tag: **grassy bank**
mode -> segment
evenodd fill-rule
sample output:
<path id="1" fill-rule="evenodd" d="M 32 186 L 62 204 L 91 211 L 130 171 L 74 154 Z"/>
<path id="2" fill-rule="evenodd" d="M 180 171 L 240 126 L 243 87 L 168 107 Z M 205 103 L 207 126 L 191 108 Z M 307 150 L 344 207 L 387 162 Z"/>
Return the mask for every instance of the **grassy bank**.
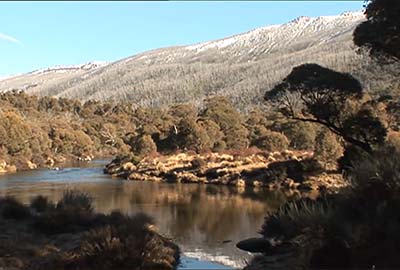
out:
<path id="1" fill-rule="evenodd" d="M 179 261 L 179 248 L 168 239 L 158 233 L 151 218 L 143 214 L 139 214 L 129 217 L 115 211 L 108 215 L 95 213 L 92 206 L 92 200 L 87 194 L 76 191 L 67 191 L 57 203 L 49 202 L 46 197 L 39 196 L 34 198 L 29 205 L 24 205 L 10 197 L 0 198 L 0 268 L 9 269 L 83 269 L 87 268 L 104 269 L 175 269 Z"/>
<path id="2" fill-rule="evenodd" d="M 105 167 L 104 171 L 112 176 L 135 181 L 144 181 L 178 183 L 190 183 L 224 185 L 243 187 L 248 186 L 258 188 L 303 190 L 301 191 L 336 190 L 348 186 L 348 182 L 343 179 L 342 175 L 336 172 L 327 172 L 313 157 L 313 153 L 309 151 L 283 151 L 267 152 L 256 149 L 251 150 L 247 149 L 247 152 L 241 151 L 227 151 L 223 153 L 184 153 L 146 157 L 140 160 L 128 156 L 115 159 Z"/>

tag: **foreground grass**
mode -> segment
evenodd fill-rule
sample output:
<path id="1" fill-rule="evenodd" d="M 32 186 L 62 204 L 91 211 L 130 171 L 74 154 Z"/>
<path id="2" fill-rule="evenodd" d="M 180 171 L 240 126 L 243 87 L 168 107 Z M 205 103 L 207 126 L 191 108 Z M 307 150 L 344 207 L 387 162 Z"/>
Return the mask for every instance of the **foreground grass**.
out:
<path id="1" fill-rule="evenodd" d="M 0 198 L 0 269 L 124 269 L 175 269 L 179 260 L 179 250 L 177 246 L 154 230 L 153 219 L 143 214 L 139 214 L 129 217 L 118 212 L 113 212 L 108 215 L 94 213 L 92 205 L 92 200 L 87 194 L 76 191 L 66 191 L 63 197 L 56 203 L 49 202 L 46 197 L 40 196 L 34 198 L 28 207 L 11 197 Z"/>

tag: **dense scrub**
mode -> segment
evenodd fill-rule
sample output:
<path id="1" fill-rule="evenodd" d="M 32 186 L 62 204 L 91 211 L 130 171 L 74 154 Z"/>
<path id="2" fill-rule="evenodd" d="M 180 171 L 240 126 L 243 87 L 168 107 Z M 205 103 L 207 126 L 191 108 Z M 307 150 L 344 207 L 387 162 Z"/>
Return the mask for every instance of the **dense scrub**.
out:
<path id="1" fill-rule="evenodd" d="M 400 239 L 399 221 L 400 205 L 400 166 L 400 154 L 392 148 L 385 148 L 374 151 L 372 155 L 361 158 L 351 166 L 351 171 L 348 176 L 353 184 L 351 188 L 339 194 L 323 196 L 315 201 L 303 199 L 287 203 L 274 213 L 267 216 L 261 232 L 263 239 L 267 239 L 267 245 L 256 251 L 264 254 L 256 256 L 246 269 L 263 269 L 275 267 L 281 269 L 369 269 L 373 266 L 377 269 L 394 269 L 400 267 L 398 256 L 400 249 L 399 243 Z"/>
<path id="2" fill-rule="evenodd" d="M 11 197 L 0 198 L 0 236 L 2 240 L 0 244 L 0 268 L 9 269 L 114 269 L 123 269 L 175 269 L 179 260 L 179 248 L 169 240 L 155 231 L 153 219 L 143 214 L 138 214 L 134 216 L 126 216 L 118 212 L 113 212 L 108 215 L 93 213 L 92 200 L 87 194 L 77 191 L 67 191 L 61 200 L 56 203 L 50 202 L 45 197 L 39 196 L 34 198 L 29 206 L 24 205 Z"/>
<path id="3" fill-rule="evenodd" d="M 399 100 L 392 96 L 383 96 L 374 98 L 366 94 L 358 81 L 349 74 L 337 72 L 314 64 L 305 64 L 295 68 L 284 80 L 265 95 L 266 99 L 273 102 L 287 117 L 324 126 L 324 130 L 317 135 L 315 147 L 316 157 L 321 160 L 340 157 L 338 163 L 351 185 L 337 194 L 325 195 L 314 201 L 307 199 L 296 200 L 287 203 L 274 213 L 267 216 L 261 232 L 262 239 L 249 239 L 237 245 L 248 251 L 263 253 L 254 258 L 245 269 L 396 269 L 400 267 L 398 256 L 400 252 L 400 158 L 398 133 L 399 119 Z M 383 0 L 369 0 L 366 12 L 368 21 L 359 25 L 354 34 L 354 43 L 369 50 L 371 55 L 383 65 L 399 61 L 398 47 L 399 41 L 398 13 L 400 6 L 399 2 Z M 338 139 L 343 140 L 345 148 L 342 157 L 334 142 Z"/>
<path id="4" fill-rule="evenodd" d="M 301 124 L 284 119 L 281 114 L 273 113 L 257 108 L 246 114 L 239 112 L 227 98 L 217 96 L 204 100 L 204 106 L 199 108 L 189 104 L 179 104 L 164 108 L 136 108 L 130 103 L 104 103 L 89 101 L 83 104 L 78 101 L 46 97 L 40 98 L 28 95 L 23 92 L 8 92 L 0 94 L 0 171 L 9 171 L 33 169 L 39 166 L 53 166 L 55 162 L 73 158 L 90 159 L 94 156 L 120 156 L 135 159 L 158 153 L 165 154 L 185 151 L 206 152 L 216 152 L 228 149 L 243 149 L 254 147 L 269 151 L 280 151 L 289 148 L 305 150 L 312 150 L 318 129 L 311 124 Z"/>

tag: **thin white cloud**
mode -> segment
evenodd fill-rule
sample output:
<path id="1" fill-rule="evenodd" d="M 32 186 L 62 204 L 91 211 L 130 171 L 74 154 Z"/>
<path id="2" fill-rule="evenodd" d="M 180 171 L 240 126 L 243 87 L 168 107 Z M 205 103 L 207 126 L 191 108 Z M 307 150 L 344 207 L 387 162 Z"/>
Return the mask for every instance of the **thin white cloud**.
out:
<path id="1" fill-rule="evenodd" d="M 21 42 L 17 39 L 11 36 L 1 33 L 0 34 L 0 39 L 4 40 L 18 44 L 22 45 L 22 42 Z"/>

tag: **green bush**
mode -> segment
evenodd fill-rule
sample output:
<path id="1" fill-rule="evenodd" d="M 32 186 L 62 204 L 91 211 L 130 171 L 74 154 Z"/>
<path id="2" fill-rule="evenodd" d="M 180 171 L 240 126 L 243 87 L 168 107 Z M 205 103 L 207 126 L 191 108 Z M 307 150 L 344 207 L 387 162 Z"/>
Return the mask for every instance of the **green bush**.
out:
<path id="1" fill-rule="evenodd" d="M 228 149 L 236 149 L 245 148 L 249 146 L 248 135 L 248 131 L 245 125 L 244 119 L 240 113 L 236 109 L 232 103 L 225 97 L 220 96 L 216 96 L 211 98 L 207 98 L 205 101 L 205 106 L 203 110 L 199 116 L 205 119 L 211 120 L 216 123 L 224 134 L 224 140 Z"/>
<path id="2" fill-rule="evenodd" d="M 157 146 L 150 135 L 143 135 L 138 138 L 136 148 L 136 152 L 139 156 L 143 156 L 151 154 L 157 152 Z"/>
<path id="3" fill-rule="evenodd" d="M 282 125 L 280 131 L 287 137 L 290 142 L 290 147 L 294 149 L 301 150 L 314 150 L 314 143 L 316 136 L 316 128 L 313 124 L 305 122 L 295 121 L 288 121 Z"/>
<path id="4" fill-rule="evenodd" d="M 226 148 L 226 144 L 223 140 L 224 136 L 224 134 L 217 123 L 210 119 L 200 119 L 197 123 L 205 132 L 208 138 L 208 145 L 205 145 L 205 149 L 201 149 L 204 150 L 221 151 L 225 149 Z"/>
<path id="5" fill-rule="evenodd" d="M 343 148 L 340 144 L 337 137 L 329 130 L 324 129 L 320 131 L 315 140 L 314 153 L 314 158 L 321 162 L 325 167 L 325 168 L 329 168 L 336 169 L 337 159 L 342 156 L 343 152 Z"/>
<path id="6" fill-rule="evenodd" d="M 261 137 L 254 142 L 254 145 L 261 149 L 269 151 L 282 151 L 288 149 L 289 143 L 289 142 L 285 135 L 282 134 L 282 133 L 266 130 Z"/>

